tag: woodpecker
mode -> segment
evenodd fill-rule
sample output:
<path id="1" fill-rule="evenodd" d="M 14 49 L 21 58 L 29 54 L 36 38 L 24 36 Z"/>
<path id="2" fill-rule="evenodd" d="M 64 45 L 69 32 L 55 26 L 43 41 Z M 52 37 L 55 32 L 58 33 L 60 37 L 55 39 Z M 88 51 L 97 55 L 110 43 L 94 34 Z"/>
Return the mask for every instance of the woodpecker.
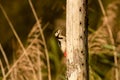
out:
<path id="1" fill-rule="evenodd" d="M 59 45 L 61 49 L 64 54 L 65 58 L 67 56 L 66 51 L 66 37 L 60 34 L 63 32 L 59 29 L 59 31 L 58 29 L 55 33 L 55 36 L 58 41 L 58 45 Z"/>
<path id="2" fill-rule="evenodd" d="M 65 57 L 66 55 L 66 12 L 64 12 L 61 16 L 54 21 L 54 25 L 56 29 L 55 28 L 56 33 L 55 31 L 55 36 L 58 41 L 59 47 L 60 45 L 61 50 L 64 54 Z"/>

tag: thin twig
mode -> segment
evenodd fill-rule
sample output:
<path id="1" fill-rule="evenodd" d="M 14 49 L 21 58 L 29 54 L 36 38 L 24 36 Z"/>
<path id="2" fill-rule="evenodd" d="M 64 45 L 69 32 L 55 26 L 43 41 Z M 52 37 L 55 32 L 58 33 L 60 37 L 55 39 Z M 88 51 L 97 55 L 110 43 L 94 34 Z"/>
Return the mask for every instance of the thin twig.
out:
<path id="1" fill-rule="evenodd" d="M 0 45 L 0 49 L 5 60 L 8 70 L 10 69 L 10 66 L 5 52 L 3 49 L 1 43 Z"/>
<path id="2" fill-rule="evenodd" d="M 5 71 L 1 60 L 0 58 L 0 62 L 1 70 L 3 75 L 4 80 L 6 80 L 6 78 L 4 78 L 5 76 Z"/>
<path id="3" fill-rule="evenodd" d="M 32 3 L 31 0 L 28 0 L 29 3 L 35 18 L 38 26 L 40 30 L 41 35 L 44 45 L 45 49 L 45 53 L 47 61 L 48 73 L 48 80 L 51 80 L 51 75 L 50 64 L 48 52 L 46 43 L 44 35 L 41 27 L 40 26 L 38 17 Z"/>
<path id="4" fill-rule="evenodd" d="M 20 45 L 23 51 L 29 62 L 32 67 L 33 70 L 32 70 L 34 74 L 35 74 L 35 73 L 32 63 L 26 53 L 26 51 L 20 39 L 15 30 L 13 25 L 12 24 L 5 11 L 1 4 L 0 3 L 0 7 L 9 25 L 13 32 L 15 36 L 18 41 L 18 42 Z M 34 78 L 38 78 L 36 77 L 34 76 Z M 6 75 L 5 77 L 7 77 Z"/>
<path id="5" fill-rule="evenodd" d="M 112 44 L 112 45 L 115 45 L 114 39 L 112 33 L 110 25 L 108 23 L 108 19 L 104 8 L 101 0 L 98 0 L 101 10 L 105 18 L 106 24 L 108 31 Z M 114 54 L 113 52 L 114 56 L 114 60 L 116 67 L 118 65 L 117 56 L 117 52 L 115 51 L 115 47 L 113 46 Z M 115 80 L 119 80 L 118 73 L 118 68 L 115 68 Z"/>
<path id="6" fill-rule="evenodd" d="M 42 31 L 43 31 L 48 27 L 49 23 L 48 21 L 44 27 L 43 27 Z"/>
<path id="7" fill-rule="evenodd" d="M 5 60 L 8 70 L 10 70 L 10 66 L 5 52 L 0 42 L 0 49 L 2 53 L 3 57 Z M 12 78 L 11 76 L 11 80 L 15 80 Z"/>
<path id="8" fill-rule="evenodd" d="M 41 61 L 39 51 L 39 49 L 37 49 L 37 53 L 38 55 L 37 60 L 38 58 L 38 64 L 36 65 L 40 66 L 38 68 L 38 73 L 39 77 L 38 75 L 38 80 L 42 80 L 42 73 L 40 65 L 41 67 Z"/>

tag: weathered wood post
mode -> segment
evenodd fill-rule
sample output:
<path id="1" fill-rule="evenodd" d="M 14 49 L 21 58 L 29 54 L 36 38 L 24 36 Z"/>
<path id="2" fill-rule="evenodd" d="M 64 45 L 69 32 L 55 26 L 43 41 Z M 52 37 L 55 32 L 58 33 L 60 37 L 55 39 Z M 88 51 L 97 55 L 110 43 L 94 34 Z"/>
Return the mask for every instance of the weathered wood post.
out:
<path id="1" fill-rule="evenodd" d="M 84 54 L 85 54 L 84 48 L 85 48 L 84 40 L 83 37 L 84 39 L 85 23 L 85 8 L 84 6 L 85 0 L 67 0 L 67 15 L 66 19 L 67 17 L 66 24 L 66 41 L 67 57 L 67 76 L 68 80 L 86 80 L 86 58 Z"/>

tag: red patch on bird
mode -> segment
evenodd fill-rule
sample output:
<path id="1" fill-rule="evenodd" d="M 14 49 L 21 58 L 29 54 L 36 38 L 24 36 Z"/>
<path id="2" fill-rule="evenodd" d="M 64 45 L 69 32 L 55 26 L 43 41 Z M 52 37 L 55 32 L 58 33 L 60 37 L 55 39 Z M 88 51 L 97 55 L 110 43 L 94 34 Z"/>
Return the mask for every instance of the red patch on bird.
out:
<path id="1" fill-rule="evenodd" d="M 64 57 L 68 56 L 67 55 L 66 50 L 64 53 Z"/>

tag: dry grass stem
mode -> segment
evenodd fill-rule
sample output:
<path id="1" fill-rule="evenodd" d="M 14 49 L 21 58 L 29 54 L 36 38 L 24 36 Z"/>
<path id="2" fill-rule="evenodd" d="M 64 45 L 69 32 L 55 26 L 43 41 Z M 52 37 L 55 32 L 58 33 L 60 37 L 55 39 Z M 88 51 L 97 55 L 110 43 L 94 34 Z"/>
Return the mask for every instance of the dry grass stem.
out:
<path id="1" fill-rule="evenodd" d="M 13 32 L 15 36 L 18 41 L 18 43 L 19 43 L 21 47 L 24 52 L 23 53 L 27 58 L 31 66 L 32 67 L 33 67 L 32 63 L 26 53 L 26 51 L 20 39 L 15 30 L 13 25 L 12 24 L 5 11 L 1 4 L 0 3 L 0 7 L 9 25 Z M 36 80 L 38 78 L 34 75 L 33 75 Z M 35 73 L 34 68 L 33 70 L 32 70 L 35 75 Z M 7 77 L 7 75 L 2 79 L 5 80 L 3 79 Z"/>
<path id="2" fill-rule="evenodd" d="M 39 80 L 42 80 L 42 76 L 41 67 L 38 67 L 39 72 L 38 73 L 39 76 L 38 77 Z M 39 56 L 37 57 L 38 59 L 38 64 L 36 65 L 41 66 L 41 62 L 40 57 L 39 50 L 36 50 L 39 52 L 37 52 Z"/>
<path id="3" fill-rule="evenodd" d="M 24 57 L 25 53 L 24 51 L 22 55 L 21 53 L 21 56 L 17 59 L 13 65 L 7 73 L 6 76 L 7 76 L 11 73 L 15 66 L 17 66 L 17 63 Z M 26 49 L 27 52 L 32 46 L 34 42 L 37 38 L 39 36 L 35 37 L 35 38 L 31 43 L 31 45 L 30 43 Z M 28 54 L 27 53 L 27 55 L 28 55 Z"/>
<path id="4" fill-rule="evenodd" d="M 13 65 L 7 73 L 6 76 L 8 76 L 17 65 L 17 64 L 24 57 L 25 54 L 24 54 L 25 52 L 23 52 L 23 54 L 21 54 L 21 56 L 15 62 Z M 26 48 L 26 53 L 32 46 L 34 44 L 34 42 L 36 42 L 37 38 L 39 37 L 40 34 L 38 34 L 37 36 L 35 36 L 34 40 L 31 41 L 31 43 L 27 46 L 27 48 Z M 35 29 L 32 29 L 32 30 L 28 36 L 31 36 L 31 33 L 33 32 L 33 30 L 35 30 Z M 43 44 L 43 42 L 41 40 L 39 40 L 40 41 L 40 44 Z M 40 73 L 40 80 L 43 80 L 41 79 L 41 73 Z M 44 26 L 47 26 L 48 24 Z M 33 27 L 34 28 L 34 27 Z M 27 54 L 28 55 L 28 54 Z M 40 62 L 39 62 L 40 63 Z M 39 64 L 40 65 L 40 64 Z"/>
<path id="5" fill-rule="evenodd" d="M 48 21 L 44 27 L 43 27 L 42 31 L 44 31 L 47 27 L 49 24 L 49 23 Z"/>
<path id="6" fill-rule="evenodd" d="M 51 76 L 50 63 L 48 53 L 47 47 L 44 36 L 41 26 L 40 26 L 38 17 L 32 3 L 31 0 L 28 0 L 29 3 L 35 18 L 38 26 L 39 26 L 40 32 L 44 45 L 45 49 L 45 53 L 47 61 L 48 74 L 48 80 L 51 80 Z"/>
<path id="7" fill-rule="evenodd" d="M 10 69 L 10 66 L 6 55 L 3 49 L 1 43 L 0 45 L 0 49 L 2 53 L 3 57 L 4 58 L 8 69 Z"/>
<path id="8" fill-rule="evenodd" d="M 113 51 L 114 57 L 114 61 L 116 67 L 118 64 L 117 57 L 117 53 L 114 46 L 115 46 L 115 44 L 113 36 L 110 25 L 108 23 L 108 19 L 104 8 L 101 0 L 98 0 L 102 13 L 103 13 L 106 24 L 107 28 L 110 38 L 110 39 L 112 43 L 113 46 L 114 44 L 113 49 L 114 53 Z M 118 77 L 119 79 L 118 74 L 118 68 L 115 68 L 115 80 L 119 80 Z"/>
<path id="9" fill-rule="evenodd" d="M 5 72 L 1 59 L 0 60 L 0 65 L 3 76 L 4 78 L 5 76 Z M 6 78 L 3 79 L 6 80 Z"/>

